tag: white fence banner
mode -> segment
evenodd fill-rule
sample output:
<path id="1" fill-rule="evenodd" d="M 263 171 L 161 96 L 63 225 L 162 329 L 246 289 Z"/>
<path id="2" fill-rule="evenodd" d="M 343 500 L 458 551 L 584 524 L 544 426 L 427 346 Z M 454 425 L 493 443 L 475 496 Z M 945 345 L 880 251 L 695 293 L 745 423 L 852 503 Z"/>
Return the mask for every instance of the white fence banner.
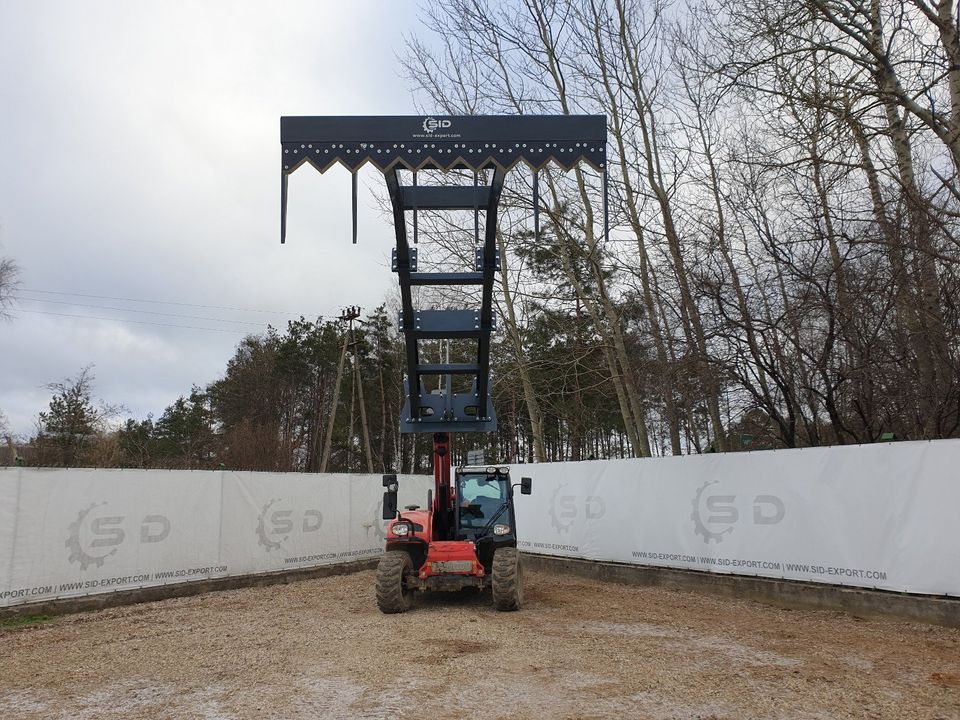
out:
<path id="1" fill-rule="evenodd" d="M 534 479 L 532 496 L 516 495 L 521 548 L 531 552 L 588 559 L 840 584 L 924 594 L 960 596 L 960 544 L 953 534 L 960 505 L 960 440 L 658 458 L 512 466 L 515 481 L 526 475 Z M 287 473 L 49 469 L 0 468 L 0 606 L 197 580 L 340 563 L 381 553 L 386 525 L 381 519 L 382 484 L 380 475 L 314 475 Z M 424 504 L 432 476 L 402 476 L 399 504 Z"/>
<path id="2" fill-rule="evenodd" d="M 382 484 L 380 475 L 315 475 L 286 473 L 0 468 L 0 607 L 187 581 L 341 563 L 382 553 L 385 525 L 381 518 Z M 401 478 L 400 503 L 424 503 L 433 477 L 409 476 Z"/>
<path id="3" fill-rule="evenodd" d="M 598 560 L 810 581 L 925 594 L 960 596 L 960 545 L 955 534 L 960 503 L 960 439 L 659 458 L 519 465 L 510 468 L 516 482 L 524 475 L 534 478 L 532 496 L 516 495 L 521 548 L 531 552 Z"/>

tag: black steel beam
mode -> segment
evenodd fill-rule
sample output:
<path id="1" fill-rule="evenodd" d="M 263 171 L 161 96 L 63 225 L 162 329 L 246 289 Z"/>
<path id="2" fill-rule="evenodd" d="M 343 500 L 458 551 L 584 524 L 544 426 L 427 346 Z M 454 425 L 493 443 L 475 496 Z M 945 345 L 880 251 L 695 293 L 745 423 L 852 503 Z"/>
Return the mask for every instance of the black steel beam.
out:
<path id="1" fill-rule="evenodd" d="M 415 208 L 422 210 L 474 210 L 477 206 L 486 207 L 490 190 L 487 186 L 476 187 L 470 186 L 418 186 L 403 186 L 401 190 L 405 210 L 411 210 Z"/>
<path id="2" fill-rule="evenodd" d="M 415 321 L 410 280 L 410 249 L 406 235 L 405 213 L 402 204 L 402 197 L 398 172 L 394 170 L 384 173 L 393 211 L 395 232 L 397 242 L 396 257 L 401 295 L 401 324 L 411 324 Z M 414 369 L 419 363 L 417 342 L 405 342 L 408 368 L 407 387 L 411 412 L 415 417 L 419 412 L 417 401 L 418 393 L 418 381 Z"/>
<path id="3" fill-rule="evenodd" d="M 499 167 L 494 170 L 490 188 L 490 194 L 487 205 L 485 235 L 483 250 L 483 281 L 480 314 L 480 323 L 482 328 L 493 328 L 492 301 L 493 289 L 498 261 L 497 237 L 498 207 L 506 173 Z M 477 386 L 477 400 L 480 408 L 486 408 L 489 388 L 489 354 L 490 344 L 489 331 L 478 337 L 477 363 L 480 367 Z"/>
<path id="4" fill-rule="evenodd" d="M 584 160 L 598 170 L 605 168 L 606 124 L 605 116 L 495 116 L 395 117 L 281 117 L 282 172 L 291 173 L 305 163 L 323 172 L 338 162 L 354 171 L 369 162 L 384 172 L 396 167 L 449 170 L 461 168 L 476 171 L 492 167 L 511 168 L 521 161 L 536 169 L 553 163 L 568 171 Z"/>
<path id="5" fill-rule="evenodd" d="M 489 322 L 485 328 L 482 324 L 480 311 L 474 310 L 416 310 L 414 314 L 413 323 L 408 323 L 403 317 L 400 329 L 408 338 L 429 339 L 454 339 L 479 337 L 483 334 L 489 334 L 490 330 L 495 328 L 495 321 Z M 484 363 L 478 362 L 481 372 L 485 368 Z"/>
<path id="6" fill-rule="evenodd" d="M 306 144 L 362 142 L 376 146 L 385 143 L 417 141 L 449 142 L 467 146 L 472 142 L 498 143 L 508 145 L 516 143 L 561 145 L 590 140 L 606 143 L 606 117 L 601 115 L 531 115 L 497 116 L 471 115 L 462 116 L 286 116 L 281 118 L 281 142 L 297 142 Z"/>
<path id="7" fill-rule="evenodd" d="M 410 281 L 412 285 L 427 286 L 431 285 L 435 286 L 446 285 L 482 285 L 484 277 L 483 273 L 477 272 L 441 273 L 433 273 L 419 272 L 410 274 Z"/>
<path id="8" fill-rule="evenodd" d="M 421 364 L 418 368 L 419 375 L 476 375 L 480 367 L 475 364 Z"/>

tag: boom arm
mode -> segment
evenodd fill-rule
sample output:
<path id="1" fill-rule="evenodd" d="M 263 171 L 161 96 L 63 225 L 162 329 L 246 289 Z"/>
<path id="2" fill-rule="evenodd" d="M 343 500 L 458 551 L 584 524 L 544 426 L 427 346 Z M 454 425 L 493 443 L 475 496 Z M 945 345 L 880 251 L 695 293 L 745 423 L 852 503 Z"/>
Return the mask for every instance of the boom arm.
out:
<path id="1" fill-rule="evenodd" d="M 451 481 L 451 454 L 450 439 L 448 433 L 435 433 L 434 437 L 433 450 L 433 462 L 435 485 L 435 490 L 433 504 L 433 517 L 435 537 L 446 538 L 450 536 L 450 530 L 453 520 L 453 511 L 456 503 L 455 490 Z"/>

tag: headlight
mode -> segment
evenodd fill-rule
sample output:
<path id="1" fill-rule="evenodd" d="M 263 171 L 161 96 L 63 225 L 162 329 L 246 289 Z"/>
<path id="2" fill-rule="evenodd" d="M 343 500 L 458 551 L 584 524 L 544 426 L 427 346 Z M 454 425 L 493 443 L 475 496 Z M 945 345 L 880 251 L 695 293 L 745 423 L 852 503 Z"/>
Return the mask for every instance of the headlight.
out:
<path id="1" fill-rule="evenodd" d="M 410 525 L 407 523 L 395 523 L 391 530 L 392 534 L 396 536 L 401 537 L 408 535 L 410 531 Z"/>
<path id="2" fill-rule="evenodd" d="M 503 524 L 496 524 L 493 529 L 494 535 L 500 536 L 505 535 L 510 533 L 511 529 L 509 525 Z"/>

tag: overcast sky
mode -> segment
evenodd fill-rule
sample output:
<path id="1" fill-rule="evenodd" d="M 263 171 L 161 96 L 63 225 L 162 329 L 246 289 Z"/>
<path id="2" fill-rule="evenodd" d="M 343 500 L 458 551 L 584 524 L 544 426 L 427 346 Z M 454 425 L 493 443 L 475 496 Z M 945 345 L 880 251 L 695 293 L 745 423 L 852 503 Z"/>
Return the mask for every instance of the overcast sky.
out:
<path id="1" fill-rule="evenodd" d="M 194 384 L 204 385 L 220 377 L 243 331 L 260 331 L 267 322 L 283 328 L 288 317 L 337 314 L 347 304 L 373 309 L 396 283 L 388 268 L 393 229 L 369 192 L 378 185 L 374 172 L 361 173 L 360 245 L 350 245 L 350 182 L 344 169 L 322 175 L 305 167 L 292 176 L 287 244 L 279 245 L 280 115 L 409 114 L 416 108 L 395 59 L 403 50 L 403 35 L 416 30 L 415 2 L 374 0 L 285 2 L 53 2 L 49 0 L 3 0 L 0 9 L 0 256 L 12 257 L 22 268 L 20 301 L 12 323 L 0 323 L 0 407 L 15 434 L 28 434 L 51 396 L 45 385 L 77 374 L 85 365 L 94 364 L 96 394 L 108 402 L 125 404 L 134 418 L 156 415 Z M 88 318 L 126 318 L 137 323 Z"/>

